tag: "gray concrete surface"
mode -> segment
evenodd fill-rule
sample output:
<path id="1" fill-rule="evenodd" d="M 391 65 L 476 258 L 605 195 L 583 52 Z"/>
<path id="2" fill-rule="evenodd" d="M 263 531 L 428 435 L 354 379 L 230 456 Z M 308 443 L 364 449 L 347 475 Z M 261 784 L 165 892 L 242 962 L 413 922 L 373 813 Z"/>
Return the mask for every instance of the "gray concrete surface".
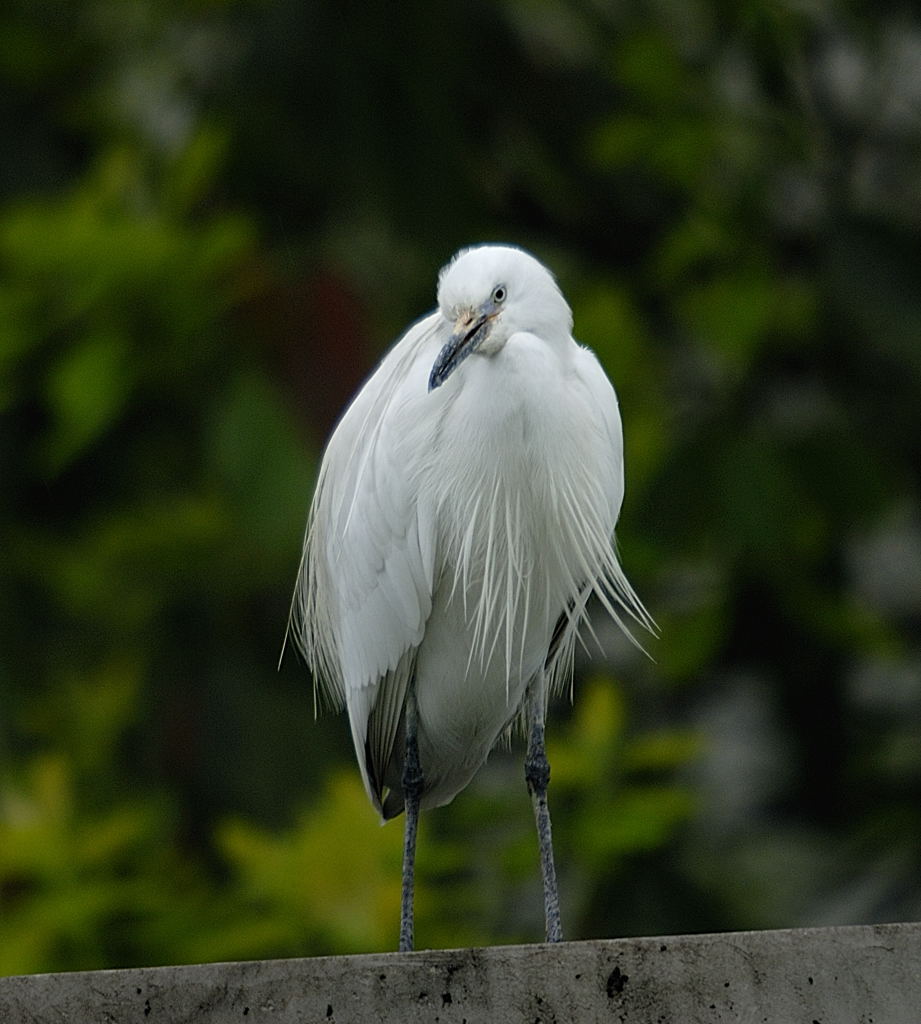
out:
<path id="1" fill-rule="evenodd" d="M 366 1022 L 465 1024 L 562 1024 L 599 1021 L 623 1024 L 921 1024 L 921 923 L 877 926 L 736 933 L 392 954 L 246 962 L 0 978 L 0 1024 L 225 1024 L 360 1024 Z"/>

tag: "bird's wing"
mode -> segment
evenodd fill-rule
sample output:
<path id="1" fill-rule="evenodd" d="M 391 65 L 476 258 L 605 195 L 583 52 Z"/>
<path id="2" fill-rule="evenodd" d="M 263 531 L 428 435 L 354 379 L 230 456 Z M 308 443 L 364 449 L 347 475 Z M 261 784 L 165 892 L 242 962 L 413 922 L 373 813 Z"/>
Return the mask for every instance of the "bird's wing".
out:
<path id="1" fill-rule="evenodd" d="M 295 636 L 330 704 L 347 706 L 358 759 L 370 797 L 380 807 L 384 772 L 391 755 L 418 646 L 431 610 L 435 564 L 435 518 L 416 494 L 420 462 L 428 453 L 419 435 L 417 402 L 427 395 L 427 377 L 435 348 L 434 327 L 439 318 L 436 313 L 411 327 L 390 352 L 347 409 L 327 446 L 314 496 L 296 604 Z"/>
<path id="2" fill-rule="evenodd" d="M 583 396 L 592 420 L 602 427 L 606 444 L 604 456 L 609 467 L 604 480 L 612 527 L 619 515 L 624 492 L 623 451 L 623 436 L 622 425 L 617 397 L 612 384 L 594 353 L 583 346 L 577 346 L 575 360 L 576 375 L 583 390 Z"/>
<path id="3" fill-rule="evenodd" d="M 623 432 L 616 392 L 594 353 L 579 345 L 575 362 L 577 375 L 593 421 L 601 427 L 603 444 L 599 450 L 599 464 L 593 478 L 595 484 L 602 487 L 607 505 L 607 516 L 595 516 L 593 528 L 589 532 L 595 532 L 600 562 L 600 573 L 575 601 L 575 606 L 584 609 L 589 596 L 594 592 L 605 609 L 635 644 L 640 646 L 621 614 L 623 612 L 639 626 L 656 635 L 657 629 L 655 623 L 626 577 L 618 559 L 613 533 L 620 511 L 624 494 Z M 605 530 L 608 538 L 601 536 Z M 571 618 L 572 610 L 566 614 Z"/>

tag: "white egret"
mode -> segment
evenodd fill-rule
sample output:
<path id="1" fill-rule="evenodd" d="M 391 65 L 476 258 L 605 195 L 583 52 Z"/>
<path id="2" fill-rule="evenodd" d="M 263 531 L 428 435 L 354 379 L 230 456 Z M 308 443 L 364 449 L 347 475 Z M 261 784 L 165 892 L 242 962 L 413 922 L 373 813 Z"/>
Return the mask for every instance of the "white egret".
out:
<path id="1" fill-rule="evenodd" d="M 571 338 L 572 313 L 549 271 L 520 248 L 484 244 L 460 251 L 439 275 L 436 310 L 407 329 L 354 398 L 328 442 L 316 485 L 293 608 L 293 633 L 325 701 L 348 712 L 358 764 L 370 801 L 385 820 L 406 810 L 400 950 L 412 949 L 415 841 L 419 810 L 446 804 L 469 782 L 501 735 L 519 723 L 528 735 L 525 773 L 538 829 L 548 942 L 562 939 L 547 797 L 549 767 L 543 747 L 547 698 L 571 677 L 574 642 L 591 596 L 622 626 L 625 612 L 646 628 L 654 625 L 621 570 L 612 541 L 623 495 L 622 428 L 615 391 L 594 355 Z"/>

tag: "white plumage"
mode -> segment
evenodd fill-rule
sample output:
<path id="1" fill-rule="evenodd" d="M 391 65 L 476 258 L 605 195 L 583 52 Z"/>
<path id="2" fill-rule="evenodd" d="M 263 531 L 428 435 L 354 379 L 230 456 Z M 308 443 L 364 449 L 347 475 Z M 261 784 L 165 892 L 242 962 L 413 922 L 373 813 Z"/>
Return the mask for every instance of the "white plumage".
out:
<path id="1" fill-rule="evenodd" d="M 620 570 L 612 539 L 624 492 L 621 423 L 615 392 L 594 355 L 571 339 L 572 313 L 548 270 L 518 248 L 488 245 L 463 250 L 440 272 L 437 309 L 408 329 L 357 394 L 327 444 L 313 501 L 294 605 L 294 635 L 329 703 L 347 708 L 359 767 L 371 801 L 386 819 L 403 810 L 404 709 L 411 680 L 417 704 L 422 808 L 447 803 L 468 783 L 498 739 L 522 712 L 527 686 L 539 679 L 541 701 L 570 677 L 574 638 L 592 593 L 619 623 L 624 610 L 645 627 L 652 623 Z"/>

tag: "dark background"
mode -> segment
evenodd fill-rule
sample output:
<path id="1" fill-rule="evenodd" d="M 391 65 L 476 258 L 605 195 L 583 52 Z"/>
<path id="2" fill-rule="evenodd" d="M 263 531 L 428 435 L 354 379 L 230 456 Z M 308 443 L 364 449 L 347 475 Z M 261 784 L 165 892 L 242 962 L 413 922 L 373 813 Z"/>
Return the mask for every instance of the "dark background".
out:
<path id="1" fill-rule="evenodd" d="M 602 652 L 579 660 L 574 706 L 561 701 L 549 723 L 554 825 L 568 938 L 921 918 L 921 26 L 912 4 L 546 0 L 384 4 L 295 0 L 8 0 L 0 12 L 0 902 L 0 971 L 8 973 L 394 948 L 398 913 L 401 824 L 380 828 L 361 789 L 342 715 L 314 720 L 310 678 L 290 654 L 276 671 L 316 461 L 338 411 L 402 327 L 433 305 L 437 270 L 461 244 L 495 239 L 525 245 L 555 270 L 575 312 L 577 338 L 594 347 L 618 388 L 626 430 L 627 496 L 618 537 L 627 572 L 662 627 L 647 659 L 601 627 Z M 420 841 L 417 939 L 420 947 L 537 940 L 543 929 L 534 836 L 518 751 L 499 752 L 455 804 L 426 816 Z"/>

